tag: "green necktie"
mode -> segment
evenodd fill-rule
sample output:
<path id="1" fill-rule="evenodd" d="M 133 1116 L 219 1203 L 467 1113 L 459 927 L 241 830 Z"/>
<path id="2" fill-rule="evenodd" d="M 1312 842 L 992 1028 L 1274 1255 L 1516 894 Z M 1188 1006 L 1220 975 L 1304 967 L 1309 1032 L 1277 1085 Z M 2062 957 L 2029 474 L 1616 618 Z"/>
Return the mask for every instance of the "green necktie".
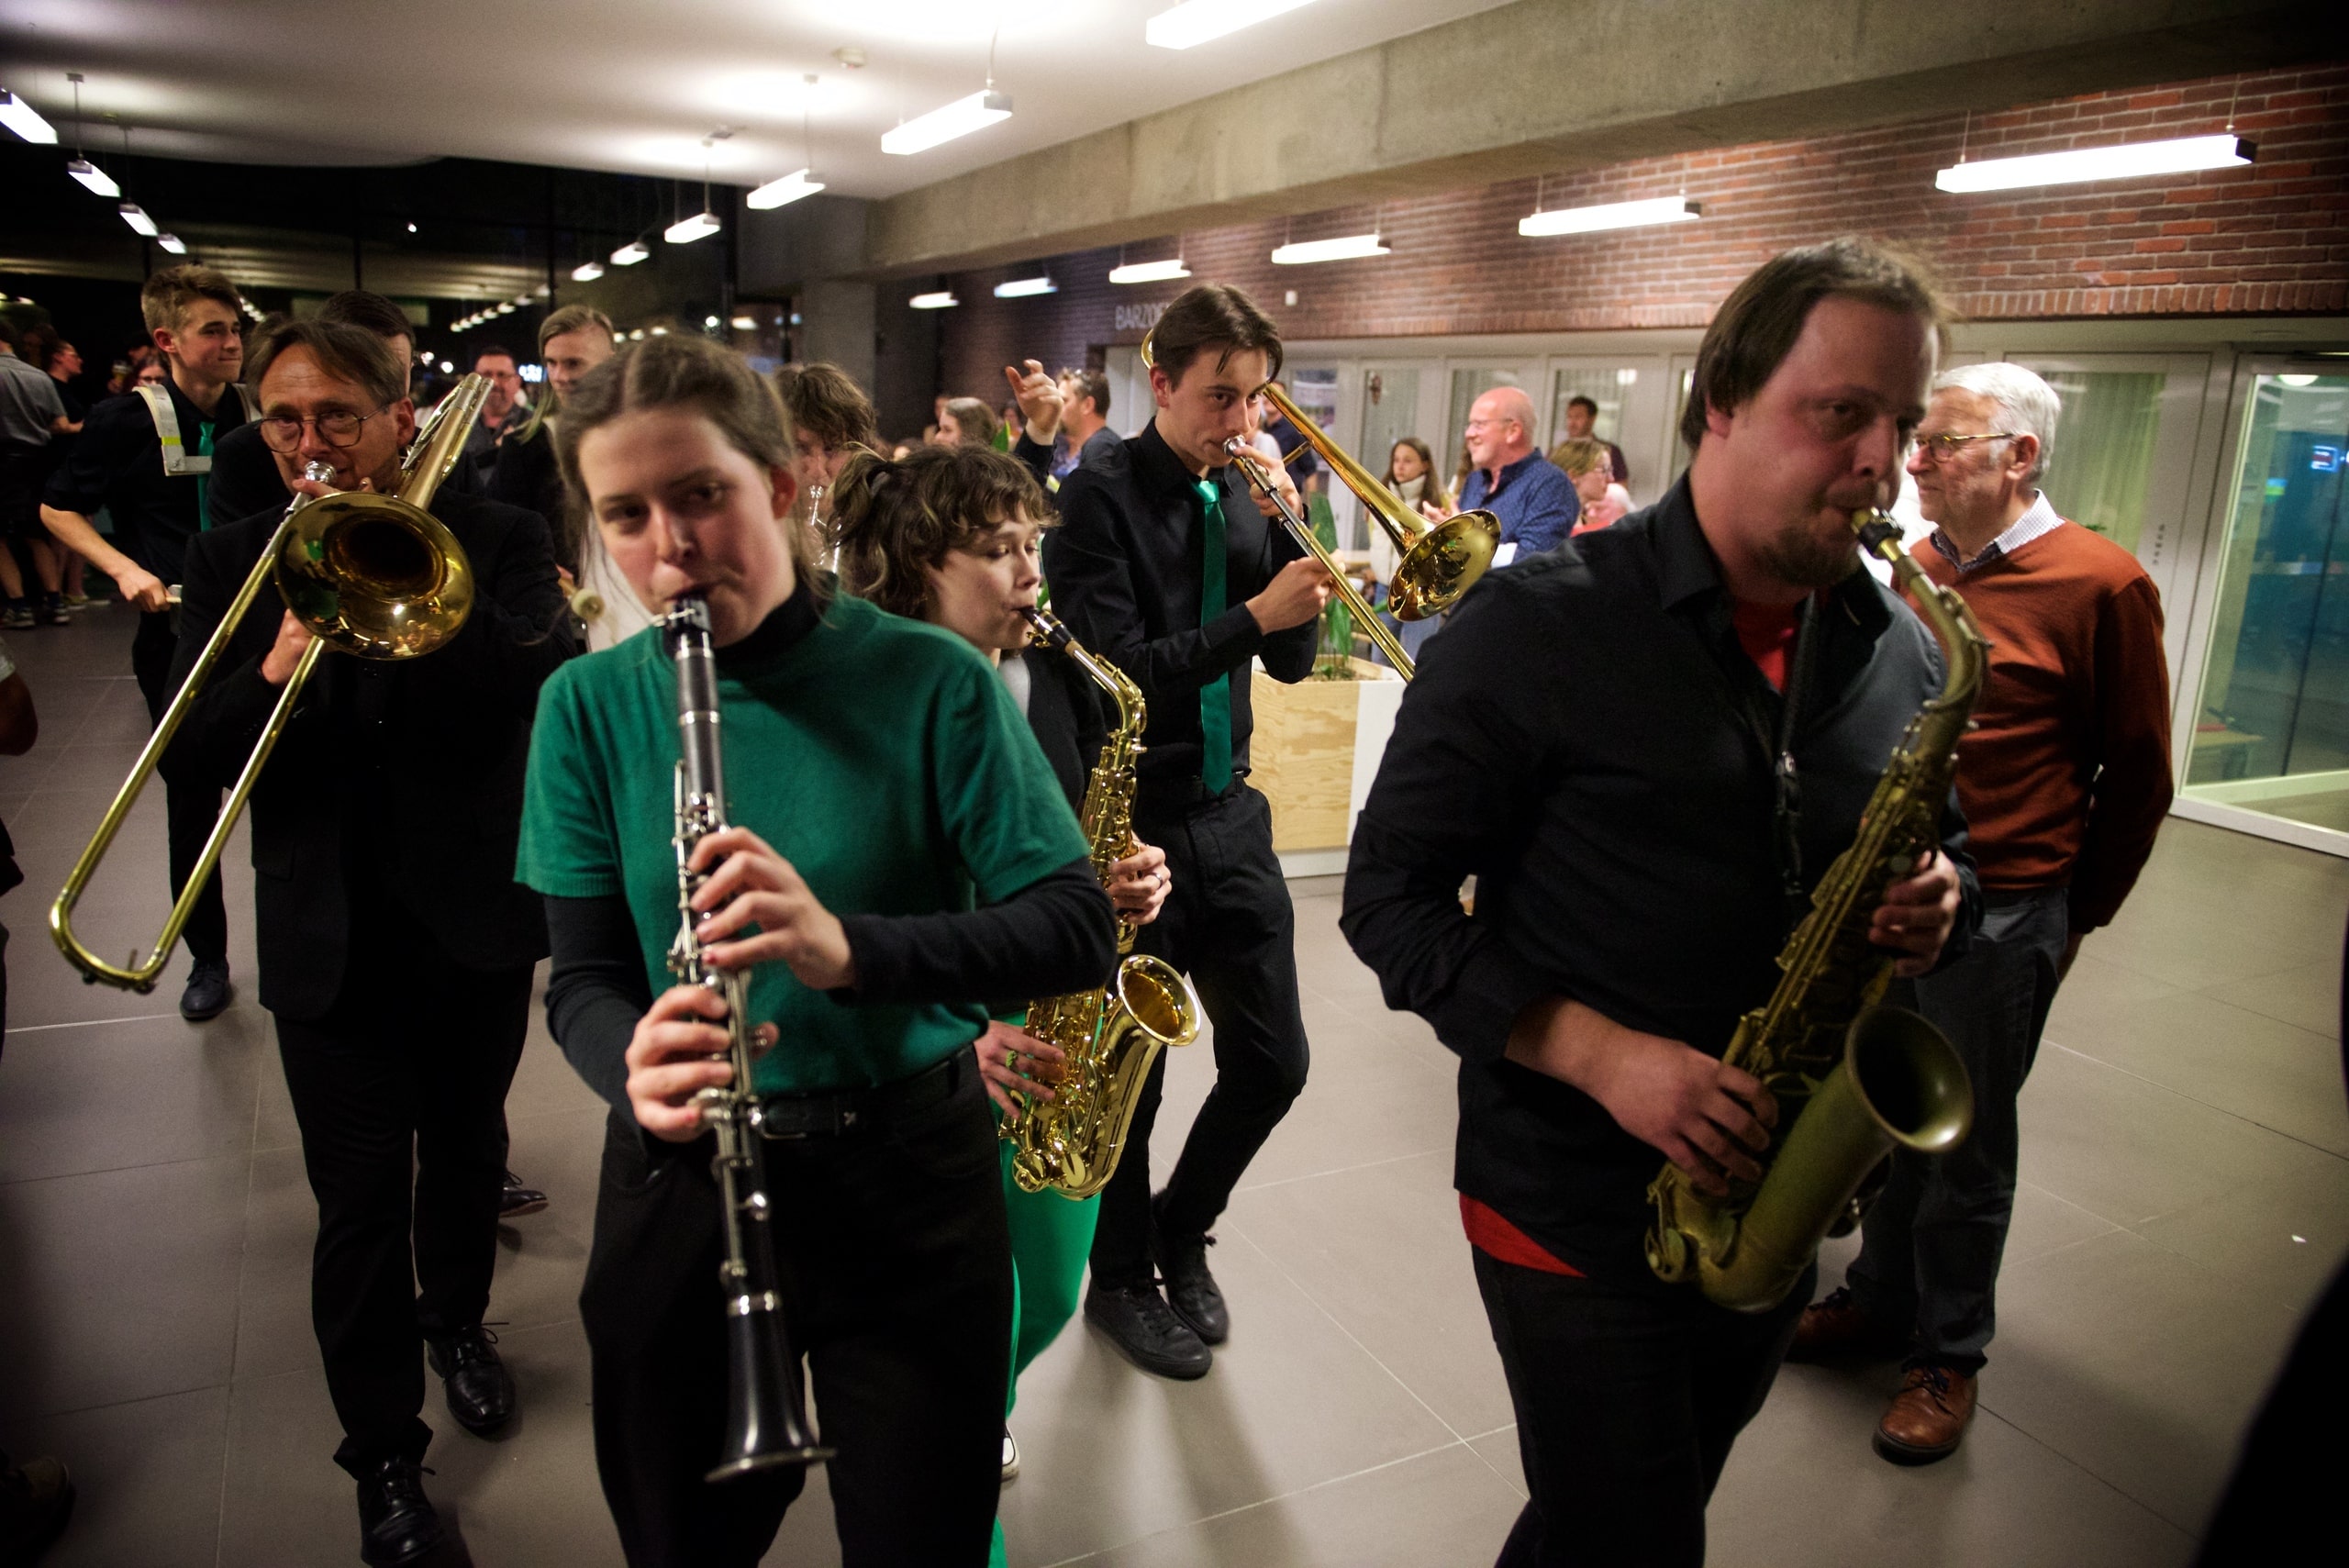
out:
<path id="1" fill-rule="evenodd" d="M 197 474 L 198 510 L 198 527 L 200 532 L 209 528 L 208 505 L 208 474 Z M 215 422 L 207 420 L 201 422 L 195 456 L 208 458 L 214 455 L 215 445 L 214 440 Z"/>
<path id="2" fill-rule="evenodd" d="M 1227 672 L 1204 686 L 1199 699 L 1203 745 L 1201 773 L 1204 787 L 1210 795 L 1219 795 L 1231 782 L 1230 674 Z M 1203 628 L 1226 612 L 1227 524 L 1220 505 L 1220 486 L 1210 481 L 1195 481 L 1195 487 L 1203 504 L 1204 528 L 1203 533 L 1200 623 Z"/>

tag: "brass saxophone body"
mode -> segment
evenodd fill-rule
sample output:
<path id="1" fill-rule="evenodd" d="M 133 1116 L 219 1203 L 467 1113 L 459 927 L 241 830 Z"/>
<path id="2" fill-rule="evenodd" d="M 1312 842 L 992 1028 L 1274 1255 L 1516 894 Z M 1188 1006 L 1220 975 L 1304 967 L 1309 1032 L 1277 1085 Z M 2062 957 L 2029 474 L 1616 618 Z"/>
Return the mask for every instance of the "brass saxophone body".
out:
<path id="1" fill-rule="evenodd" d="M 1110 986 L 1036 1000 L 1029 1007 L 1024 1031 L 1064 1051 L 1063 1075 L 1051 1102 L 1030 1099 L 1020 1115 L 1003 1123 L 999 1135 L 1014 1145 L 1013 1177 L 1025 1192 L 1053 1190 L 1074 1200 L 1101 1191 L 1114 1173 L 1144 1084 L 1161 1048 L 1189 1044 L 1199 1033 L 1200 1007 L 1186 978 L 1162 959 L 1132 952 L 1134 928 L 1119 923 L 1119 964 Z M 1141 693 L 1123 673 L 1084 649 L 1049 611 L 1024 610 L 1038 642 L 1065 654 L 1114 700 L 1119 718 L 1089 776 L 1080 814 L 1096 874 L 1108 885 L 1112 864 L 1129 854 L 1135 768 L 1147 713 Z"/>
<path id="2" fill-rule="evenodd" d="M 1863 547 L 1890 565 L 1948 653 L 1944 688 L 1914 715 L 1863 812 L 1856 836 L 1816 886 L 1809 911 L 1777 958 L 1783 973 L 1767 1002 L 1742 1017 L 1723 1060 L 1758 1077 L 1776 1099 L 1779 1120 L 1760 1183 L 1733 1182 L 1726 1197 L 1706 1195 L 1668 1162 L 1647 1191 L 1655 1211 L 1645 1246 L 1650 1267 L 1665 1282 L 1694 1282 L 1709 1299 L 1731 1310 L 1763 1313 L 1783 1300 L 1827 1236 L 1847 1234 L 1865 1208 L 1861 1187 L 1894 1147 L 1943 1153 L 1961 1143 L 1972 1127 L 1973 1099 L 1966 1069 L 1941 1031 L 1917 1014 L 1880 1005 L 1897 958 L 1868 941 L 1869 926 L 1888 884 L 1909 875 L 1940 844 L 1940 817 L 1955 770 L 1955 751 L 1984 684 L 1988 644 L 1961 596 L 1932 583 L 1901 546 L 1898 527 L 1880 512 L 1861 511 L 1851 521 Z"/>

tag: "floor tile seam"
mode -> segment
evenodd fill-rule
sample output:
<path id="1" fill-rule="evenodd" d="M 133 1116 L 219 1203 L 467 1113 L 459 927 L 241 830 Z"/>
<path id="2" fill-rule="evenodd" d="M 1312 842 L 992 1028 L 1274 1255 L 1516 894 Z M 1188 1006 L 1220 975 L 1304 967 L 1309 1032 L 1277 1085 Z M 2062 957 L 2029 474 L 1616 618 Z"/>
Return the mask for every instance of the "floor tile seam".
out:
<path id="1" fill-rule="evenodd" d="M 175 1010 L 162 1014 L 126 1016 L 11 1028 L 5 1032 L 8 1038 L 37 1032 L 150 1021 L 156 1021 L 180 1017 Z"/>
<path id="2" fill-rule="evenodd" d="M 1240 1231 L 1241 1239 L 1275 1269 L 1330 1325 L 1386 1376 L 1457 1442 L 1465 1440 L 1456 1429 L 1430 1405 L 1426 1399 L 1339 1319 L 1317 1295 L 1251 1236 Z"/>
<path id="3" fill-rule="evenodd" d="M 2084 1060 L 2185 1101 L 2295 1143 L 2312 1151 L 2349 1164 L 2349 1156 L 2283 1129 L 2144 1075 L 2106 1059 L 2048 1038 L 2043 1043 L 2065 1053 Z"/>
<path id="4" fill-rule="evenodd" d="M 1243 1184 L 1234 1189 L 1234 1195 L 1270 1191 L 1282 1186 L 1304 1182 L 1320 1180 L 1332 1175 L 1354 1173 L 1445 1152 L 1443 1148 L 1411 1151 L 1372 1161 L 1251 1184 Z"/>
<path id="5" fill-rule="evenodd" d="M 72 1405 L 24 1412 L 11 1418 L 18 1423 L 84 1415 L 152 1403 L 156 1401 L 207 1392 L 214 1389 L 233 1390 L 233 1374 L 229 1378 L 144 1393 L 129 1398 L 103 1400 L 84 1405 Z"/>
<path id="6" fill-rule="evenodd" d="M 1140 1544 L 1152 1539 L 1195 1529 L 1284 1501 L 1468 1445 L 1457 1440 L 1397 1458 L 1200 1517 L 1178 1525 L 1171 1526 L 1049 1564 L 1046 1568 L 1070 1568 Z"/>
<path id="7" fill-rule="evenodd" d="M 1976 1402 L 1978 1410 L 2064 1464 L 2108 1490 L 2157 1521 L 2176 1529 L 2191 1542 L 2199 1539 L 2199 1527 L 2185 1524 L 2077 1458 L 2021 1425 L 2017 1418 L 2002 1414 L 1985 1399 Z"/>
<path id="8" fill-rule="evenodd" d="M 238 1157 L 235 1151 L 226 1152 L 158 1161 L 15 1178 L 0 1178 L 0 1189 L 15 1187 L 30 1187 L 43 1183 L 67 1181 L 134 1171 L 160 1170 L 173 1167 L 203 1164 Z"/>

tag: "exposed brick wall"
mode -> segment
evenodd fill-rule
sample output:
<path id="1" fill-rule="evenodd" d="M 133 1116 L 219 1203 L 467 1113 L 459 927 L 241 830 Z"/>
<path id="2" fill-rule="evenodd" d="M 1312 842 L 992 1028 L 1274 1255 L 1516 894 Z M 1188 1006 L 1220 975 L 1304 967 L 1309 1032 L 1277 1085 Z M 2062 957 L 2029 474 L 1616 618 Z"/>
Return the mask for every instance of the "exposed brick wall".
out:
<path id="1" fill-rule="evenodd" d="M 1737 281 L 1761 261 L 1788 247 L 1856 230 L 1909 245 L 1938 267 L 1965 314 L 1976 318 L 2307 313 L 2349 309 L 2349 62 L 2090 95 L 1966 117 L 1939 117 L 1839 136 L 1729 148 L 1386 204 L 1382 225 L 1392 256 L 1296 268 L 1271 266 L 1268 252 L 1284 240 L 1365 231 L 1375 219 L 1369 206 L 1189 233 L 1182 243 L 1193 277 L 1242 286 L 1297 339 L 1701 326 Z M 1105 281 L 1116 250 L 1053 258 L 1058 295 L 1007 302 L 991 297 L 992 285 L 1032 266 L 958 274 L 950 280 L 963 304 L 944 317 L 941 361 L 949 388 L 1004 401 L 1000 366 L 1016 357 L 1078 364 L 1089 345 L 1138 341 L 1141 326 L 1118 311 L 1169 301 L 1185 284 L 1117 287 Z M 1968 195 L 1938 192 L 1932 175 L 1958 157 L 2004 156 L 2221 130 L 2232 105 L 2236 132 L 2259 143 L 2252 167 L 2182 176 Z M 1537 206 L 1547 209 L 1684 193 L 1704 204 L 1703 221 L 1584 237 L 1520 238 L 1515 224 Z M 1174 252 L 1173 240 L 1127 250 L 1135 261 Z"/>

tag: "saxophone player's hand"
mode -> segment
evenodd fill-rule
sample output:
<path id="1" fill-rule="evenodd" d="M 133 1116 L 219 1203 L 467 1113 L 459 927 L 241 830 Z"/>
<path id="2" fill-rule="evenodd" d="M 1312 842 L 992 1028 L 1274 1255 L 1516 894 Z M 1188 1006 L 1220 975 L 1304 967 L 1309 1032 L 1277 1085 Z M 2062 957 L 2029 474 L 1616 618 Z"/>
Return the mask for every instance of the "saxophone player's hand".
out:
<path id="1" fill-rule="evenodd" d="M 1127 924 L 1139 927 L 1154 921 L 1171 889 L 1171 875 L 1166 869 L 1164 851 L 1131 839 L 1130 854 L 1112 863 L 1108 891 L 1119 918 Z"/>
<path id="2" fill-rule="evenodd" d="M 709 873 L 694 896 L 692 906 L 705 916 L 696 929 L 707 962 L 720 970 L 740 971 L 765 962 L 782 962 L 808 988 L 825 991 L 855 985 L 854 956 L 841 922 L 821 904 L 790 863 L 754 833 L 736 826 L 707 835 L 696 844 L 690 869 Z M 754 924 L 757 932 L 734 940 L 722 940 Z"/>
<path id="3" fill-rule="evenodd" d="M 1946 855 L 1936 850 L 1913 877 L 1889 884 L 1871 923 L 1870 940 L 1875 945 L 1904 954 L 1896 964 L 1896 974 L 1908 979 L 1932 971 L 1953 928 L 1963 897 L 1958 874 Z"/>
<path id="4" fill-rule="evenodd" d="M 703 1112 L 696 1097 L 704 1089 L 726 1086 L 732 1080 L 724 997 L 703 986 L 679 984 L 662 994 L 638 1023 L 624 1058 L 629 1070 L 626 1087 L 636 1119 L 647 1131 L 668 1142 L 690 1141 L 703 1132 Z M 763 1024 L 753 1031 L 754 1044 L 771 1047 L 777 1037 L 774 1024 Z"/>
<path id="5" fill-rule="evenodd" d="M 1555 997 L 1528 1006 L 1518 1018 L 1506 1046 L 1506 1059 L 1577 1087 L 1597 1101 L 1627 1131 L 1664 1153 L 1703 1193 L 1720 1196 L 1728 1192 L 1727 1177 L 1757 1182 L 1764 1173 L 1753 1155 L 1766 1149 L 1778 1115 L 1774 1097 L 1755 1077 L 1677 1040 L 1631 1029 L 1579 1002 Z"/>
<path id="6" fill-rule="evenodd" d="M 1007 1121 L 1016 1121 L 1022 1111 L 1015 1095 L 1024 1095 L 1047 1102 L 1054 1098 L 1052 1091 L 1044 1085 L 1062 1081 L 1065 1054 L 1061 1048 L 1029 1035 L 1011 1025 L 995 1019 L 974 1045 L 987 1093 L 1004 1113 Z"/>

